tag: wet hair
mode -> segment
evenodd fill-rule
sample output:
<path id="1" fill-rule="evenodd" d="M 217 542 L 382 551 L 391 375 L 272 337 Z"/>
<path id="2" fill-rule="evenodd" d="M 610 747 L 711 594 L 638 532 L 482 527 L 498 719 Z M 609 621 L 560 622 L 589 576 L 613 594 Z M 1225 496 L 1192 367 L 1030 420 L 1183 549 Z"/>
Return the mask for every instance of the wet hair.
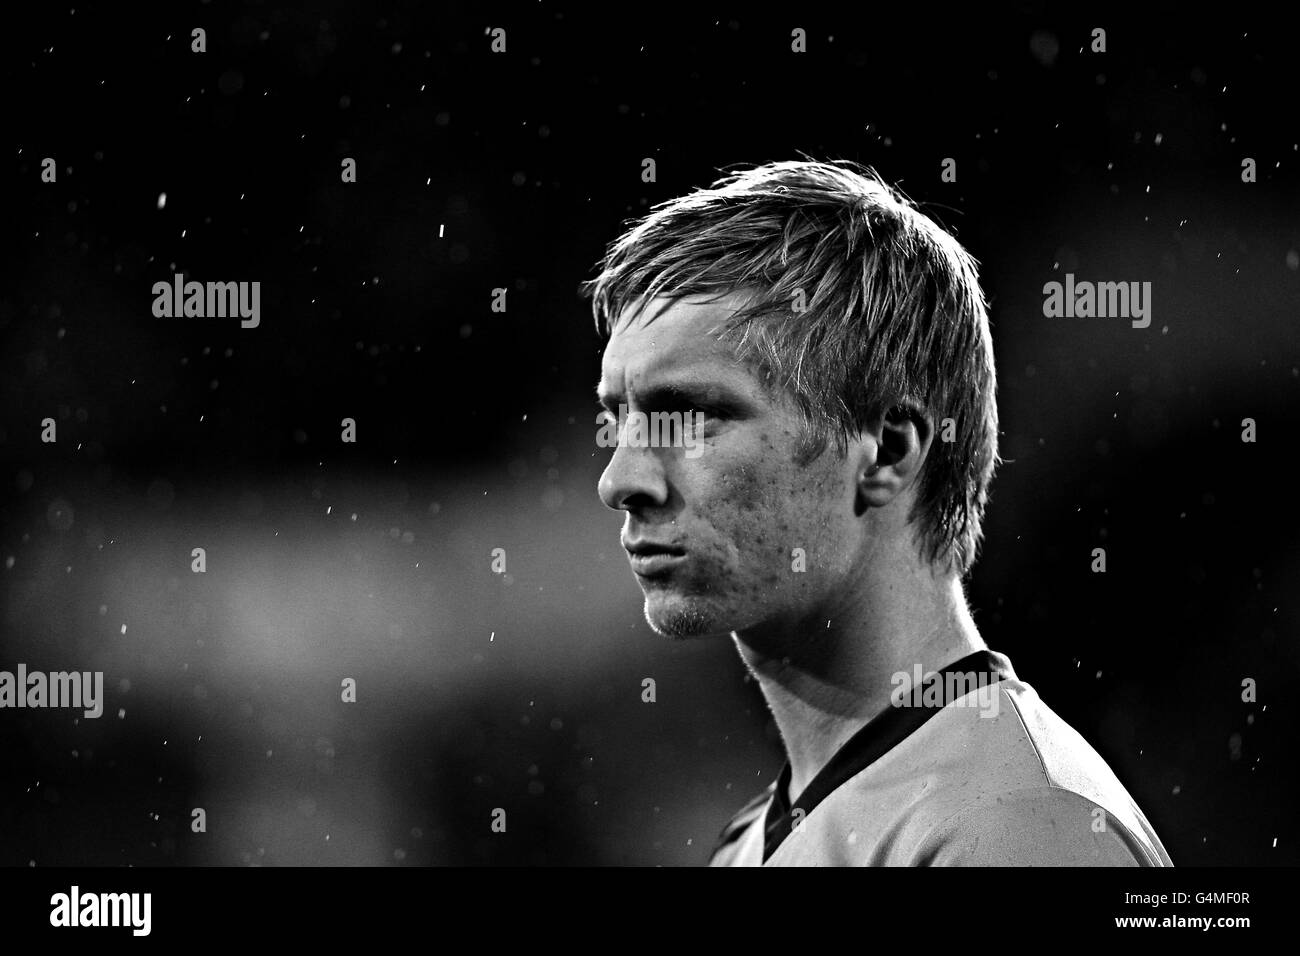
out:
<path id="1" fill-rule="evenodd" d="M 762 374 L 765 382 L 791 396 L 805 424 L 799 456 L 805 464 L 823 454 L 833 439 L 843 456 L 849 439 L 877 415 L 898 412 L 929 417 L 936 430 L 920 475 L 910 521 L 917 522 L 924 556 L 965 576 L 975 561 L 993 472 L 999 462 L 995 366 L 985 298 L 978 282 L 977 263 L 952 236 L 869 168 L 845 161 L 782 161 L 731 171 L 710 186 L 655 206 L 611 244 L 582 292 L 590 297 L 598 331 L 608 338 L 621 315 L 648 299 L 746 293 L 745 305 L 714 331 Z"/>

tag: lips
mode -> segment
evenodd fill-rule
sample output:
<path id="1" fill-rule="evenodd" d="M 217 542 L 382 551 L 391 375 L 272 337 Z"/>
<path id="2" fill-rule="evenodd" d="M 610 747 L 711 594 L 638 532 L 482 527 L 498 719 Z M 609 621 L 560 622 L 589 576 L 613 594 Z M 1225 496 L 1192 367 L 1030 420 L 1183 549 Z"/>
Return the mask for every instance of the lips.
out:
<path id="1" fill-rule="evenodd" d="M 633 572 L 643 577 L 655 577 L 665 575 L 685 559 L 685 549 L 677 546 L 642 540 L 623 543 L 628 553 Z"/>

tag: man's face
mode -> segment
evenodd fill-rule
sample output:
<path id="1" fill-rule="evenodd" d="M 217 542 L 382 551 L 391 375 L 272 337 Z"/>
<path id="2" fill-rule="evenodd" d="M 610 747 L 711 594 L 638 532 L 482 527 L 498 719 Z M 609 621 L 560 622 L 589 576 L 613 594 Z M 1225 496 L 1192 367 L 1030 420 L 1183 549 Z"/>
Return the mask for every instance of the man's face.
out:
<path id="1" fill-rule="evenodd" d="M 756 373 L 739 363 L 732 348 L 708 333 L 744 303 L 732 295 L 708 304 L 701 296 L 669 303 L 659 298 L 620 316 L 603 356 L 599 393 L 606 408 L 616 416 L 623 404 L 629 413 L 703 412 L 703 429 L 695 435 L 699 447 L 645 447 L 645 442 L 619 442 L 598 484 L 599 496 L 608 507 L 627 512 L 621 539 L 644 595 L 646 620 L 660 634 L 683 637 L 740 631 L 770 623 L 798 623 L 823 612 L 843 591 L 863 543 L 861 520 L 854 515 L 856 455 L 841 459 L 832 447 L 806 467 L 795 464 L 803 424 L 790 400 L 767 393 Z"/>

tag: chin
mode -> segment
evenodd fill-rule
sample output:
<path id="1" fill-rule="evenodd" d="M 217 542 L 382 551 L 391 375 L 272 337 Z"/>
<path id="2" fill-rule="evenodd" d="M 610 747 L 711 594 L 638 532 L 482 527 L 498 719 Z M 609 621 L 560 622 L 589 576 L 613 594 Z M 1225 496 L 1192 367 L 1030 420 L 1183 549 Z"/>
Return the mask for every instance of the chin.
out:
<path id="1" fill-rule="evenodd" d="M 703 598 L 659 594 L 646 596 L 644 612 L 647 624 L 659 635 L 678 640 L 683 640 L 730 633 L 733 628 L 731 623 Z"/>

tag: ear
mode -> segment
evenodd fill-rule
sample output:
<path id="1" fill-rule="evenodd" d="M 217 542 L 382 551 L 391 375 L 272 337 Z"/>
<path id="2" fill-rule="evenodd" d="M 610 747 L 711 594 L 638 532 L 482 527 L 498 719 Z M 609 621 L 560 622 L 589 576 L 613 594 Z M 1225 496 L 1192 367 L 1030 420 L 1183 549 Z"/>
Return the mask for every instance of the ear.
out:
<path id="1" fill-rule="evenodd" d="M 859 504 L 861 508 L 885 506 L 902 494 L 919 475 L 933 437 L 933 423 L 923 411 L 896 405 L 887 412 L 873 417 L 862 434 L 861 456 L 857 478 Z"/>

